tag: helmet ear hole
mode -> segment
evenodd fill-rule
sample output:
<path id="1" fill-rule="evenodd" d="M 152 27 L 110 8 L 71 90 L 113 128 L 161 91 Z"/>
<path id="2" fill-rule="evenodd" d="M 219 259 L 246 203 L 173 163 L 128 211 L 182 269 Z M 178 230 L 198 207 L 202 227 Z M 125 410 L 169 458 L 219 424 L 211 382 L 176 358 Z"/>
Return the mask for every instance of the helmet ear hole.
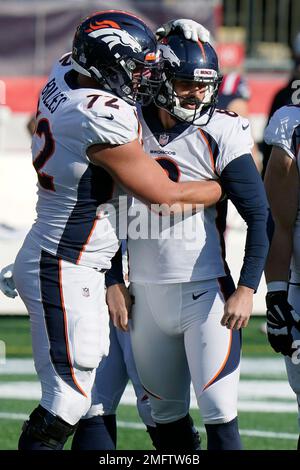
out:
<path id="1" fill-rule="evenodd" d="M 148 80 L 144 76 L 142 92 L 138 91 L 142 80 L 142 72 L 143 68 L 151 67 L 156 68 L 159 64 L 159 57 L 155 35 L 142 20 L 132 14 L 115 10 L 110 10 L 97 13 L 85 19 L 78 27 L 73 41 L 72 56 L 73 68 L 84 75 L 95 78 L 99 82 L 99 87 L 103 87 L 132 104 L 145 98 L 153 98 L 154 91 L 154 80 Z M 137 67 L 141 67 L 141 75 L 140 82 L 132 76 Z"/>

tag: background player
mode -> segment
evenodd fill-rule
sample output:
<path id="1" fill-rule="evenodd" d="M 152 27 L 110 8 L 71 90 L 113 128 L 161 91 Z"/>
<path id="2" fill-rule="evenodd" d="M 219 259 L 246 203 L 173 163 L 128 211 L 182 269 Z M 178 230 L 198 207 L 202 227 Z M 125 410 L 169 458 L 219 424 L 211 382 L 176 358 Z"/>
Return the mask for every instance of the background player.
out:
<path id="1" fill-rule="evenodd" d="M 274 222 L 274 232 L 266 265 L 265 272 L 268 292 L 266 296 L 267 314 L 267 330 L 269 342 L 275 351 L 283 354 L 285 361 L 289 382 L 297 397 L 300 428 L 300 366 L 299 362 L 300 332 L 300 259 L 299 204 L 299 155 L 300 133 L 300 107 L 291 105 L 283 107 L 276 111 L 265 130 L 265 140 L 267 144 L 273 145 L 265 176 L 265 185 Z M 298 443 L 298 450 L 300 450 L 300 437 Z"/>
<path id="2" fill-rule="evenodd" d="M 224 75 L 219 89 L 218 98 L 218 108 L 225 109 L 236 113 L 245 118 L 249 119 L 249 108 L 248 103 L 250 99 L 250 90 L 247 82 L 244 76 L 235 71 L 230 71 Z M 262 167 L 262 164 L 258 149 L 255 142 L 252 149 L 252 155 L 258 170 L 261 171 Z"/>
<path id="3" fill-rule="evenodd" d="M 143 385 L 150 398 L 153 418 L 157 425 L 158 450 L 193 450 L 194 443 L 188 414 L 190 375 L 208 435 L 208 449 L 241 449 L 237 420 L 237 387 L 239 375 L 240 345 L 240 328 L 246 326 L 252 310 L 252 296 L 259 283 L 268 248 L 266 228 L 267 216 L 267 204 L 263 186 L 250 152 L 252 144 L 248 121 L 233 113 L 214 109 L 220 79 L 217 56 L 210 45 L 188 41 L 178 32 L 161 41 L 162 56 L 166 59 L 163 76 L 164 82 L 156 98 L 159 109 L 153 105 L 143 108 L 139 116 L 142 124 L 144 148 L 163 166 L 173 181 L 195 179 L 220 178 L 224 189 L 248 225 L 244 262 L 237 290 L 234 286 L 224 259 L 224 244 L 218 231 L 218 207 L 206 208 L 203 213 L 187 217 L 181 222 L 175 221 L 173 226 L 161 227 L 160 238 L 131 240 L 129 231 L 129 251 L 131 290 L 135 300 L 132 310 L 132 345 L 138 371 Z M 124 309 L 120 309 L 121 321 L 115 318 L 115 324 L 124 323 Z M 173 237 L 180 224 L 182 238 Z M 107 291 L 113 290 L 117 298 L 119 286 L 115 285 Z M 135 199 L 136 211 L 141 203 Z"/>
<path id="4" fill-rule="evenodd" d="M 280 108 L 286 105 L 289 105 L 293 103 L 293 95 L 296 91 L 298 82 L 297 82 L 300 78 L 300 30 L 294 38 L 291 50 L 292 55 L 293 67 L 289 78 L 287 83 L 281 88 L 277 92 L 273 98 L 267 118 L 267 124 L 275 112 Z M 269 158 L 271 153 L 272 147 L 265 140 L 262 144 L 263 162 L 263 168 L 262 173 L 263 177 L 264 177 Z M 296 84 L 296 87 L 292 86 Z"/>

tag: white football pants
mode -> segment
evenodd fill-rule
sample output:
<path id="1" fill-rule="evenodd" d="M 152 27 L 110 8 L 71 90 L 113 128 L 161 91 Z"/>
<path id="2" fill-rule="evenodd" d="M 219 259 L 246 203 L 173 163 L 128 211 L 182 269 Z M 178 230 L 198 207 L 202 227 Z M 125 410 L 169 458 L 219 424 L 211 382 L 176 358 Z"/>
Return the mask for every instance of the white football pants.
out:
<path id="1" fill-rule="evenodd" d="M 137 368 L 142 383 L 150 399 L 154 422 L 169 423 L 184 417 L 189 411 L 190 381 L 191 379 L 203 419 L 205 424 L 215 424 L 229 422 L 237 416 L 237 398 L 239 375 L 241 340 L 241 331 L 228 330 L 220 324 L 224 309 L 224 296 L 228 298 L 235 289 L 231 278 L 223 278 L 218 281 L 214 280 L 162 285 L 131 283 L 131 291 L 135 299 L 132 312 L 132 320 L 131 341 Z"/>
<path id="2" fill-rule="evenodd" d="M 95 377 L 95 372 L 103 356 L 108 355 L 109 343 L 109 317 L 105 300 L 104 281 L 104 274 L 88 267 L 71 263 L 56 257 L 42 250 L 27 237 L 16 258 L 13 274 L 17 289 L 29 313 L 31 327 L 33 352 L 35 367 L 41 383 L 42 393 L 41 405 L 50 412 L 60 417 L 72 426 L 89 410 L 91 403 L 91 391 Z"/>

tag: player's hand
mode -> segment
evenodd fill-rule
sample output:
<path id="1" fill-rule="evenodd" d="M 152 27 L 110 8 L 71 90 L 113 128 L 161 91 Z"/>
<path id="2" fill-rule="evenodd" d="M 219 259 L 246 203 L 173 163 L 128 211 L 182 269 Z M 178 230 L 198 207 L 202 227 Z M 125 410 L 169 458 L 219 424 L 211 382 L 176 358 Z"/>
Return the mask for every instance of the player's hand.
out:
<path id="1" fill-rule="evenodd" d="M 2 269 L 0 273 L 0 289 L 7 297 L 14 298 L 18 295 L 13 278 L 13 264 L 10 264 Z"/>
<path id="2" fill-rule="evenodd" d="M 159 39 L 169 35 L 169 33 L 177 27 L 181 29 L 186 39 L 190 39 L 196 42 L 199 40 L 203 42 L 210 42 L 210 33 L 205 27 L 198 23 L 193 20 L 187 19 L 176 19 L 178 20 L 173 20 L 166 23 L 161 26 L 157 29 L 156 34 Z"/>
<path id="3" fill-rule="evenodd" d="M 247 326 L 253 307 L 253 289 L 243 286 L 238 286 L 235 292 L 231 295 L 227 301 L 224 306 L 224 314 L 221 320 L 221 324 L 229 329 L 238 330 Z"/>
<path id="4" fill-rule="evenodd" d="M 131 308 L 132 302 L 131 297 L 128 290 L 124 284 L 115 284 L 107 288 L 106 300 L 111 318 L 113 322 L 114 326 L 119 328 L 123 331 L 128 331 L 128 319 L 130 315 Z"/>
<path id="5" fill-rule="evenodd" d="M 298 349 L 293 346 L 294 338 L 293 340 L 292 329 L 294 327 L 300 331 L 300 317 L 294 310 L 292 306 L 288 303 L 287 296 L 287 291 L 283 290 L 279 291 L 268 292 L 266 296 L 267 314 L 267 333 L 269 342 L 273 349 L 278 353 L 282 353 L 283 355 L 292 356 L 293 352 Z"/>

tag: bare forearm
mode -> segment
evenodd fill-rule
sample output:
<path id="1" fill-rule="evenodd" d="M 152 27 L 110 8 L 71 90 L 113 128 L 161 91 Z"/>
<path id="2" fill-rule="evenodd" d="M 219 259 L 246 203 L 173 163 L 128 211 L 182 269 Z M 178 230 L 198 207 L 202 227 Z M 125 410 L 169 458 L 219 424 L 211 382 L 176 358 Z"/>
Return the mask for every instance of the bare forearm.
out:
<path id="1" fill-rule="evenodd" d="M 157 205 L 156 210 L 162 215 L 176 214 L 183 213 L 186 215 L 192 215 L 202 210 L 206 207 L 216 204 L 221 199 L 222 191 L 220 184 L 216 181 L 211 180 L 208 181 L 185 183 L 177 185 L 173 197 L 170 202 Z M 181 198 L 177 201 L 175 200 Z"/>
<path id="2" fill-rule="evenodd" d="M 194 204 L 192 205 L 202 204 L 208 206 L 215 204 L 219 201 L 222 195 L 222 189 L 220 184 L 216 181 L 211 180 L 209 181 L 181 183 L 179 187 L 178 195 L 174 196 L 178 198 L 178 200 L 173 202 L 183 205 L 186 204 Z"/>
<path id="3" fill-rule="evenodd" d="M 221 198 L 221 188 L 218 182 L 214 181 L 199 181 L 179 183 L 170 180 L 165 172 L 160 165 L 144 153 L 137 141 L 114 147 L 108 147 L 96 145 L 89 148 L 87 153 L 92 163 L 104 167 L 111 175 L 115 181 L 129 193 L 146 203 L 155 204 L 165 204 L 169 206 L 176 204 L 201 204 L 208 205 L 216 203 Z"/>

